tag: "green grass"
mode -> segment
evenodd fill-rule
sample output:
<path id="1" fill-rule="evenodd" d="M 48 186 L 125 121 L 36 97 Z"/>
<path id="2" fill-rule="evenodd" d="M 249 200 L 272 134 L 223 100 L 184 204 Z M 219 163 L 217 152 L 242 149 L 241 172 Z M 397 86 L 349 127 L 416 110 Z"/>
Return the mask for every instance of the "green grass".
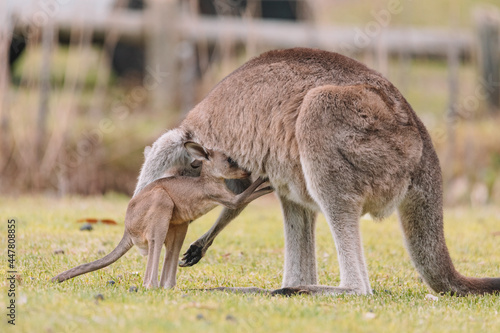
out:
<path id="1" fill-rule="evenodd" d="M 404 248 L 397 221 L 394 216 L 379 224 L 365 219 L 361 222 L 365 249 L 374 296 L 299 296 L 291 298 L 204 292 L 197 289 L 221 286 L 255 286 L 265 288 L 279 288 L 282 276 L 283 258 L 283 237 L 281 216 L 278 203 L 269 196 L 250 205 L 238 219 L 223 232 L 201 262 L 192 268 L 178 269 L 178 286 L 173 290 L 146 290 L 141 286 L 146 260 L 134 248 L 116 263 L 104 269 L 81 276 L 61 284 L 54 284 L 49 281 L 51 277 L 78 264 L 97 259 L 114 248 L 122 236 L 124 216 L 128 198 L 116 195 L 102 197 L 72 197 L 61 199 L 38 197 L 0 198 L 2 221 L 0 232 L 2 258 L 6 258 L 6 217 L 15 217 L 17 221 L 17 268 L 20 273 L 17 283 L 17 309 L 16 328 L 6 327 L 7 283 L 2 277 L 0 300 L 2 315 L 1 332 L 138 332 L 171 331 L 194 332 L 352 332 L 500 332 L 500 296 L 439 297 L 436 302 L 425 298 L 426 294 L 431 293 L 419 279 Z M 446 213 L 446 233 L 449 247 L 458 271 L 471 276 L 500 276 L 500 236 L 494 236 L 500 229 L 500 209 L 491 207 L 476 211 L 457 209 Z M 320 216 L 317 228 L 317 256 L 319 283 L 329 285 L 338 285 L 339 276 L 335 250 L 326 221 Z M 219 212 L 215 211 L 191 225 L 183 249 L 209 228 Z M 78 219 L 84 217 L 113 218 L 120 222 L 119 226 L 97 225 L 92 232 L 79 231 Z M 5 277 L 7 262 L 3 259 L 0 271 Z M 129 292 L 130 286 L 138 286 L 138 292 Z M 94 298 L 99 293 L 105 297 L 100 302 Z M 56 249 L 63 249 L 65 254 L 53 254 Z M 117 282 L 112 286 L 106 283 L 111 279 Z"/>
<path id="2" fill-rule="evenodd" d="M 370 297 L 349 296 L 276 298 L 208 293 L 190 290 L 220 286 L 256 286 L 264 288 L 279 288 L 282 276 L 283 258 L 283 238 L 281 217 L 277 203 L 253 205 L 219 237 L 202 262 L 193 268 L 178 269 L 178 289 L 149 291 L 141 288 L 145 260 L 134 249 L 114 265 L 58 285 L 48 282 L 51 277 L 69 268 L 101 257 L 98 251 L 110 252 L 122 236 L 122 226 L 98 226 L 90 233 L 80 232 L 75 220 L 82 217 L 111 217 L 123 222 L 127 198 L 114 196 L 103 198 L 69 198 L 62 200 L 39 198 L 0 199 L 0 210 L 4 215 L 0 230 L 1 256 L 5 258 L 5 218 L 12 215 L 18 217 L 18 261 L 21 278 L 18 288 L 17 331 L 34 332 L 98 332 L 195 331 L 221 332 L 230 331 L 284 332 L 292 331 L 323 332 L 327 331 L 372 332 L 411 331 L 422 332 L 495 332 L 500 330 L 500 298 L 492 296 L 459 298 L 442 297 L 436 302 L 424 298 L 430 291 L 420 282 L 403 247 L 397 223 L 394 217 L 380 224 L 366 220 L 362 224 L 365 248 L 374 295 Z M 500 236 L 494 237 L 491 232 L 500 230 L 500 213 L 498 209 L 484 212 L 450 211 L 446 219 L 448 243 L 458 270 L 469 276 L 500 276 Z M 445 90 L 446 69 L 440 64 L 413 63 L 410 69 L 415 75 L 406 88 L 408 97 L 420 114 L 438 116 L 446 107 Z M 339 277 L 335 249 L 326 223 L 321 217 L 318 227 L 317 255 L 319 280 L 321 284 L 338 285 Z M 215 213 L 191 225 L 184 249 L 207 229 L 215 219 Z M 113 145 L 116 137 L 123 137 L 120 125 L 113 134 L 104 136 L 105 144 Z M 2 279 L 0 294 L 0 308 L 5 309 L 8 299 L 5 291 L 6 281 Z M 139 287 L 138 293 L 127 292 L 132 284 Z M 94 296 L 102 293 L 105 300 L 96 302 Z M 64 255 L 52 254 L 59 247 L 65 251 Z M 110 278 L 117 282 L 113 287 L 106 284 Z M 159 125 L 146 123 L 143 128 L 148 129 Z M 0 331 L 5 331 L 4 311 Z M 496 142 L 489 135 L 483 142 Z M 429 81 L 435 90 L 429 94 Z M 3 263 L 0 269 L 4 277 L 5 267 Z M 135 146 L 124 145 L 125 150 Z M 123 126 L 133 132 L 133 127 Z M 112 152 L 119 155 L 119 149 Z"/>
<path id="3" fill-rule="evenodd" d="M 385 19 L 376 18 L 382 15 L 381 12 L 392 12 L 390 18 L 387 22 L 394 27 L 406 26 L 427 27 L 450 27 L 452 22 L 455 20 L 458 27 L 467 28 L 473 28 L 474 24 L 473 15 L 474 10 L 479 7 L 500 6 L 500 1 L 496 0 L 423 0 L 417 2 L 413 2 L 408 0 L 374 0 L 370 1 L 322 1 L 321 5 L 316 5 L 317 8 L 315 12 L 317 21 L 323 24 L 366 25 L 369 21 L 384 22 Z M 310 4 L 315 4 L 314 0 Z"/>

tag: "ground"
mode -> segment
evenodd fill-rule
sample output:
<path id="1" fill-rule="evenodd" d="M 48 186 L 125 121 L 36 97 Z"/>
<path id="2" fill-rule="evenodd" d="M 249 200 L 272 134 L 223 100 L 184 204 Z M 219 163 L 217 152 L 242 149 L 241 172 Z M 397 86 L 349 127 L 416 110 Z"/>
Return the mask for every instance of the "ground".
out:
<path id="1" fill-rule="evenodd" d="M 7 220 L 12 217 L 16 221 L 15 268 L 18 273 L 15 284 L 16 328 L 9 326 L 6 319 L 10 282 L 2 278 L 0 300 L 2 315 L 0 332 L 155 332 L 175 330 L 185 332 L 378 332 L 500 332 L 500 296 L 472 296 L 459 298 L 434 294 L 420 280 L 405 251 L 396 216 L 379 223 L 363 218 L 361 224 L 365 250 L 374 296 L 279 297 L 236 295 L 219 292 L 206 292 L 199 289 L 221 286 L 255 286 L 263 288 L 279 288 L 282 276 L 283 246 L 282 221 L 278 203 L 270 194 L 251 204 L 236 221 L 224 231 L 198 265 L 178 269 L 178 286 L 173 290 L 146 290 L 141 286 L 146 260 L 134 248 L 112 266 L 59 284 L 50 283 L 50 277 L 79 264 L 97 259 L 114 248 L 122 236 L 124 217 L 128 198 L 120 195 L 108 195 L 104 197 L 68 197 L 60 199 L 40 196 L 2 197 L 0 201 L 3 222 L 0 226 L 2 263 L 0 270 L 2 277 L 7 276 Z M 454 208 L 445 212 L 447 242 L 457 269 L 468 276 L 500 276 L 500 210 L 497 206 L 478 209 Z M 317 228 L 317 254 L 319 283 L 337 286 L 339 277 L 335 248 L 325 219 L 320 216 Z M 209 227 L 218 214 L 217 210 L 191 224 L 183 250 Z M 113 218 L 119 225 L 96 224 L 92 231 L 80 231 L 79 218 Z M 129 290 L 134 286 L 138 287 L 137 292 Z"/>

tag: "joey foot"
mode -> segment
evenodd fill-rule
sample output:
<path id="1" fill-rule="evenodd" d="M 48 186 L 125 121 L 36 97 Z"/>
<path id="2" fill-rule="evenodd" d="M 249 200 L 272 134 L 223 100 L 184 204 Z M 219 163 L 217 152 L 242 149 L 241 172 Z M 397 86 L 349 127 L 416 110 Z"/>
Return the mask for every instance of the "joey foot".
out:
<path id="1" fill-rule="evenodd" d="M 251 194 L 240 204 L 245 205 L 246 205 L 258 198 L 262 196 L 273 192 L 274 190 L 271 186 L 267 186 L 259 189 L 255 191 Z"/>
<path id="2" fill-rule="evenodd" d="M 186 253 L 184 253 L 182 258 L 178 265 L 181 267 L 189 267 L 194 265 L 200 261 L 204 254 L 203 251 L 203 247 L 200 246 L 195 244 L 191 244 Z"/>

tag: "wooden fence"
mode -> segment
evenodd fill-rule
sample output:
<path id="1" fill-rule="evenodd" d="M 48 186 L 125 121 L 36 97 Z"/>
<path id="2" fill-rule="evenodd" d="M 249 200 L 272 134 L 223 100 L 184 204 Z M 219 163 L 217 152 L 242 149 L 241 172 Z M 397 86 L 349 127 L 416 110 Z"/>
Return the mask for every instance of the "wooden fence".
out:
<path id="1" fill-rule="evenodd" d="M 405 28 L 389 28 L 375 22 L 364 27 L 328 26 L 316 26 L 312 23 L 226 17 L 203 17 L 188 14 L 178 9 L 176 1 L 169 1 L 152 1 L 145 11 L 115 10 L 108 16 L 75 17 L 67 14 L 52 15 L 50 23 L 58 29 L 60 33 L 69 33 L 76 22 L 88 29 L 96 36 L 105 36 L 111 33 L 117 34 L 120 39 L 132 43 L 145 43 L 148 66 L 164 73 L 169 73 L 169 79 L 161 80 L 153 98 L 155 108 L 162 108 L 171 103 L 174 97 L 178 94 L 176 82 L 180 76 L 178 66 L 179 54 L 187 55 L 189 64 L 189 52 L 179 52 L 179 49 L 189 51 L 189 45 L 200 41 L 211 42 L 222 40 L 244 43 L 252 43 L 274 48 L 303 47 L 315 47 L 351 55 L 372 53 L 383 73 L 390 55 L 446 57 L 455 56 L 463 58 L 476 53 L 482 54 L 484 59 L 496 58 L 489 55 L 499 50 L 485 47 L 491 43 L 483 38 L 494 38 L 493 34 L 498 34 L 498 29 L 483 33 L 479 40 L 474 32 L 459 29 Z M 25 33 L 33 24 L 33 14 L 26 13 L 16 20 L 14 33 Z M 482 46 L 481 51 L 476 51 L 477 46 Z"/>

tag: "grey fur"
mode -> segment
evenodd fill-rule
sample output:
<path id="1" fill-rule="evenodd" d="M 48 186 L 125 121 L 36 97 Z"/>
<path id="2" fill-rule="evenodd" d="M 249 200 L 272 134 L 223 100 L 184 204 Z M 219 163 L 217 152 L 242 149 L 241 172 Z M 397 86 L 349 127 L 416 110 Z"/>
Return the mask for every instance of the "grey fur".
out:
<path id="1" fill-rule="evenodd" d="M 146 146 L 144 150 L 144 156 L 146 160 L 152 148 L 151 146 Z"/>
<path id="2" fill-rule="evenodd" d="M 184 144 L 189 138 L 181 129 L 174 129 L 163 134 L 160 138 L 156 140 L 152 147 L 146 147 L 144 153 L 145 157 L 145 161 L 142 167 L 136 188 L 134 192 L 134 196 L 138 194 L 144 187 L 155 180 L 163 177 L 183 175 L 190 176 L 199 176 L 199 170 L 191 168 L 190 163 L 192 159 L 184 148 Z"/>

